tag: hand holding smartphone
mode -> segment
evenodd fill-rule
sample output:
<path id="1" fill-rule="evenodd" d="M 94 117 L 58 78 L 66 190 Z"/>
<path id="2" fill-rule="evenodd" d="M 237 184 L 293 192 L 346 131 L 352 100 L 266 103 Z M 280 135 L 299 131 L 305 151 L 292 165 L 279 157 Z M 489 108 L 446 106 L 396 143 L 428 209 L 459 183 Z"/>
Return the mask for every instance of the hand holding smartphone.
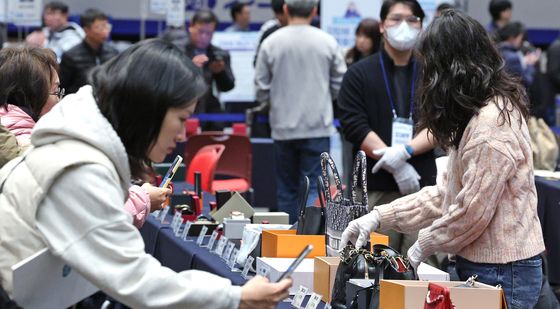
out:
<path id="1" fill-rule="evenodd" d="M 174 176 L 179 167 L 183 160 L 183 158 L 179 155 L 177 155 L 167 172 L 165 176 L 160 184 L 159 188 L 167 188 L 171 180 Z"/>
<path id="2" fill-rule="evenodd" d="M 292 275 L 293 273 L 296 269 L 301 263 L 308 254 L 313 250 L 313 246 L 309 243 L 303 250 L 296 259 L 288 268 L 279 278 L 276 282 L 279 282 L 284 279 Z"/>

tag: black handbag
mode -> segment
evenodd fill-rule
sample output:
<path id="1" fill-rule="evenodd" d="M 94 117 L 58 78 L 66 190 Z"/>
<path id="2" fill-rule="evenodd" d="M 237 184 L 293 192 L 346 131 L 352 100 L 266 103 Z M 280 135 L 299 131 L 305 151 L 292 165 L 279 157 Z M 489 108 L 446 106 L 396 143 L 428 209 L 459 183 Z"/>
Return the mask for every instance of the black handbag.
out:
<path id="1" fill-rule="evenodd" d="M 343 232 L 350 222 L 368 213 L 367 180 L 366 175 L 367 169 L 365 152 L 359 150 L 355 159 L 353 174 L 353 181 L 351 191 L 351 199 L 345 198 L 343 192 L 339 174 L 332 158 L 326 153 L 321 153 L 321 163 L 324 186 L 323 192 L 326 202 L 326 228 L 327 256 L 339 256 L 338 249 L 344 245 L 340 244 L 341 237 Z M 337 194 L 333 197 L 330 193 L 330 186 L 328 170 L 330 168 L 337 190 Z M 358 177 L 360 181 L 361 197 L 361 201 L 357 201 L 358 181 Z"/>
<path id="2" fill-rule="evenodd" d="M 340 309 L 347 309 L 346 294 L 346 285 L 349 280 L 354 278 L 365 279 L 375 279 L 372 288 L 372 296 L 369 306 L 370 309 L 378 308 L 379 304 L 379 283 L 381 279 L 413 280 L 415 277 L 414 271 L 407 258 L 403 256 L 391 247 L 383 245 L 374 245 L 373 252 L 370 252 L 367 247 L 356 249 L 352 244 L 348 244 L 343 250 L 341 254 L 341 261 L 338 267 L 333 288 L 331 304 L 333 308 Z M 353 308 L 357 307 L 356 299 L 358 299 L 356 294 L 353 300 L 348 307 Z"/>
<path id="3" fill-rule="evenodd" d="M 322 178 L 318 175 L 317 184 L 317 190 L 319 195 L 320 207 L 311 206 L 306 208 L 306 203 L 308 198 L 310 182 L 308 177 L 304 176 L 304 188 L 302 197 L 299 202 L 299 214 L 297 226 L 297 235 L 325 235 L 325 211 L 323 198 L 322 194 L 323 190 Z"/>

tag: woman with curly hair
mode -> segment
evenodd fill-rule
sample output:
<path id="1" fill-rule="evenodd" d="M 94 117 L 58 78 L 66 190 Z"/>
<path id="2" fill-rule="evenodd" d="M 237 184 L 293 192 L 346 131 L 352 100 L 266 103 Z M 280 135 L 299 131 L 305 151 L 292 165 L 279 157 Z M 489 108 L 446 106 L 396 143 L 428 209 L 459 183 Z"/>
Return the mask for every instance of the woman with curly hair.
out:
<path id="1" fill-rule="evenodd" d="M 458 11 L 448 10 L 427 27 L 417 47 L 418 60 L 422 62 L 423 74 L 417 107 L 420 113 L 419 127 L 428 129 L 438 144 L 449 152 L 448 172 L 442 185 L 427 187 L 416 193 L 375 208 L 372 212 L 350 223 L 343 236 L 343 244 L 352 239 L 359 247 L 366 241 L 370 231 L 380 228 L 392 228 L 406 233 L 419 230 L 418 240 L 407 252 L 413 268 L 435 251 L 457 254 L 456 270 L 462 281 L 477 273 L 478 281 L 491 285 L 502 285 L 510 308 L 532 308 L 538 301 L 542 276 L 542 261 L 539 255 L 545 248 L 537 208 L 537 196 L 534 181 L 532 153 L 527 123 L 528 105 L 523 86 L 506 72 L 499 53 L 482 26 L 472 18 Z"/>

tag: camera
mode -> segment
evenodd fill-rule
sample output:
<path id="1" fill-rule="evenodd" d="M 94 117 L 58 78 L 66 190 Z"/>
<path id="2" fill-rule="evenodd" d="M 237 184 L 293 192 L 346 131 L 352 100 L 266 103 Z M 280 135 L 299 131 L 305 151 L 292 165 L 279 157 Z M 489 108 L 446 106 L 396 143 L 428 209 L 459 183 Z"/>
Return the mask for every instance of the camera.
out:
<path id="1" fill-rule="evenodd" d="M 213 52 L 208 55 L 209 61 L 209 62 L 218 61 L 224 61 L 228 54 L 226 51 L 222 50 L 214 50 Z"/>

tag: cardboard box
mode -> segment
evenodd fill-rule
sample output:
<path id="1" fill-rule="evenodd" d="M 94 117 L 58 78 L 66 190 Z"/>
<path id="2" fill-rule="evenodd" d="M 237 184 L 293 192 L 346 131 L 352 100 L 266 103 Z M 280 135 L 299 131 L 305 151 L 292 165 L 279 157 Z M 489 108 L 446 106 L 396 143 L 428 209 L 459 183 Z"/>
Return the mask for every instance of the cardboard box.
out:
<path id="1" fill-rule="evenodd" d="M 304 286 L 309 288 L 309 295 L 314 291 L 311 289 L 313 286 L 314 259 L 308 258 L 304 259 L 291 276 L 293 283 L 289 291 L 290 294 L 296 294 L 300 285 Z M 293 258 L 275 258 L 257 257 L 257 274 L 261 273 L 260 270 L 265 266 L 269 267 L 269 278 L 271 282 L 274 282 L 285 272 L 295 259 Z"/>
<path id="2" fill-rule="evenodd" d="M 371 233 L 370 234 L 370 242 L 371 246 L 370 251 L 374 252 L 373 251 L 373 246 L 376 244 L 380 244 L 388 246 L 389 244 L 389 237 L 386 235 L 374 232 L 373 232 Z"/>
<path id="3" fill-rule="evenodd" d="M 261 255 L 262 257 L 285 258 L 294 258 L 298 256 L 305 247 L 309 244 L 313 245 L 313 249 L 309 255 L 308 258 L 319 256 L 326 256 L 325 235 L 296 235 L 296 230 L 262 230 L 262 250 Z"/>
<path id="4" fill-rule="evenodd" d="M 236 191 L 229 200 L 219 209 L 210 212 L 210 214 L 215 221 L 219 223 L 223 222 L 223 219 L 231 217 L 231 213 L 234 211 L 238 211 L 244 214 L 244 218 L 249 218 L 253 216 L 254 210 L 241 195 Z"/>
<path id="5" fill-rule="evenodd" d="M 250 220 L 247 218 L 242 219 L 238 219 L 224 218 L 223 222 L 224 228 L 224 236 L 225 236 L 229 239 L 242 239 L 244 229 L 245 225 L 250 224 Z"/>
<path id="6" fill-rule="evenodd" d="M 269 224 L 289 224 L 289 216 L 287 213 L 283 212 L 255 212 L 252 219 L 253 223 L 258 224 L 260 224 L 265 220 L 269 221 Z"/>
<path id="7" fill-rule="evenodd" d="M 426 281 L 449 281 L 450 279 L 449 273 L 443 271 L 427 264 L 422 262 L 418 267 L 417 272 L 419 280 Z"/>
<path id="8" fill-rule="evenodd" d="M 381 280 L 380 287 L 380 308 L 403 309 L 412 309 L 423 308 L 428 289 L 429 281 L 399 280 Z M 506 308 L 502 306 L 502 289 L 480 283 L 476 283 L 474 288 L 466 287 L 458 287 L 465 282 L 453 281 L 431 281 L 434 283 L 444 286 L 449 287 L 451 299 L 457 309 L 469 309 L 473 308 L 482 309 L 497 309 Z"/>
<path id="9" fill-rule="evenodd" d="M 313 278 L 313 290 L 317 293 L 321 295 L 324 302 L 330 302 L 332 297 L 332 291 L 339 263 L 340 263 L 340 257 L 314 257 L 314 270 L 315 270 Z"/>

